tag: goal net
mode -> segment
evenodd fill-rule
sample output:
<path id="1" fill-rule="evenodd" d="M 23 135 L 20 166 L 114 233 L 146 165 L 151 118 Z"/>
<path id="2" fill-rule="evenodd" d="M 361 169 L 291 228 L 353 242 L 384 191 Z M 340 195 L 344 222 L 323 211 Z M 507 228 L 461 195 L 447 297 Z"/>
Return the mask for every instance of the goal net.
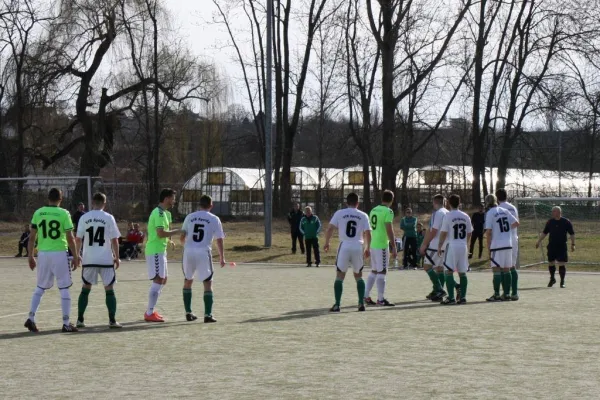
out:
<path id="1" fill-rule="evenodd" d="M 521 268 L 531 267 L 547 263 L 547 248 L 548 240 L 547 236 L 537 250 L 535 244 L 544 228 L 547 221 L 552 218 L 551 211 L 554 206 L 560 206 L 562 210 L 562 216 L 570 220 L 574 228 L 576 239 L 576 251 L 571 253 L 570 242 L 568 237 L 569 255 L 569 264 L 588 265 L 600 265 L 600 256 L 597 252 L 600 235 L 600 198 L 567 198 L 556 197 L 552 198 L 515 198 L 513 204 L 517 207 L 519 214 L 519 264 Z"/>

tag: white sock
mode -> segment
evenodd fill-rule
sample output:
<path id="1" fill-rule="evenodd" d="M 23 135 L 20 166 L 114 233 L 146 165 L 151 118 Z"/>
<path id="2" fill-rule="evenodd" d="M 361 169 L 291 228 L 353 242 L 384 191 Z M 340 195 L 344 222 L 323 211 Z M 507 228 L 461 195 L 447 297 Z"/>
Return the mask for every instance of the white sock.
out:
<path id="1" fill-rule="evenodd" d="M 38 287 L 36 287 L 33 293 L 32 297 L 30 310 L 29 315 L 29 319 L 33 322 L 35 322 L 35 314 L 36 314 L 40 304 L 41 300 L 42 297 L 45 291 L 45 290 Z"/>
<path id="2" fill-rule="evenodd" d="M 370 293 L 375 283 L 376 277 L 378 275 L 371 271 L 369 275 L 368 276 L 366 288 L 365 292 L 365 296 L 366 298 L 370 297 Z"/>
<path id="3" fill-rule="evenodd" d="M 146 314 L 147 315 L 151 315 L 154 313 L 154 309 L 155 307 L 163 285 L 158 284 L 153 282 L 150 288 L 149 295 L 149 299 L 148 308 Z"/>
<path id="4" fill-rule="evenodd" d="M 386 283 L 386 275 L 384 274 L 377 274 L 376 280 L 378 292 L 378 301 L 382 301 L 384 300 L 384 296 Z"/>
<path id="5" fill-rule="evenodd" d="M 64 288 L 66 289 L 59 289 L 61 298 L 61 307 L 63 315 L 63 325 L 67 325 L 67 327 L 70 323 L 71 298 L 69 288 Z"/>

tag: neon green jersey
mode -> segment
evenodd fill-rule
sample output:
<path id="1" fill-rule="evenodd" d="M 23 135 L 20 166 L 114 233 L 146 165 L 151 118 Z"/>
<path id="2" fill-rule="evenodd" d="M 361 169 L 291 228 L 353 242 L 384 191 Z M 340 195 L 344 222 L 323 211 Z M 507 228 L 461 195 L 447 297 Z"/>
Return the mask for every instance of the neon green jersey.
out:
<path id="1" fill-rule="evenodd" d="M 31 222 L 32 229 L 37 229 L 37 247 L 39 251 L 48 252 L 54 252 L 67 251 L 68 247 L 68 243 L 66 237 L 66 233 L 73 230 L 73 226 L 70 214 L 67 210 L 56 206 L 44 206 L 36 211 L 33 216 Z"/>
<path id="2" fill-rule="evenodd" d="M 370 221 L 372 232 L 371 248 L 376 249 L 387 249 L 389 246 L 389 241 L 385 224 L 393 222 L 394 214 L 392 210 L 388 207 L 381 205 L 371 210 L 370 215 Z"/>
<path id="3" fill-rule="evenodd" d="M 165 253 L 168 245 L 169 238 L 160 238 L 157 234 L 157 229 L 161 228 L 166 231 L 169 230 L 171 221 L 171 213 L 158 206 L 152 212 L 149 218 L 148 225 L 148 240 L 145 249 L 145 255 L 151 255 Z"/>

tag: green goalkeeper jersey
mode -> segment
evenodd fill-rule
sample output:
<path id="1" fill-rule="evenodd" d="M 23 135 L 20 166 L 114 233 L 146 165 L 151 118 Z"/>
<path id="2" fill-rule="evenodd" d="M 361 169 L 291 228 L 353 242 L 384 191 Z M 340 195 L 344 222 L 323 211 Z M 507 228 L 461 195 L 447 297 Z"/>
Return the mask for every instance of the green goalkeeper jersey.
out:
<path id="1" fill-rule="evenodd" d="M 371 210 L 370 215 L 370 221 L 372 232 L 371 248 L 376 249 L 387 249 L 389 246 L 389 239 L 387 234 L 386 223 L 393 223 L 394 213 L 388 206 L 380 205 Z"/>

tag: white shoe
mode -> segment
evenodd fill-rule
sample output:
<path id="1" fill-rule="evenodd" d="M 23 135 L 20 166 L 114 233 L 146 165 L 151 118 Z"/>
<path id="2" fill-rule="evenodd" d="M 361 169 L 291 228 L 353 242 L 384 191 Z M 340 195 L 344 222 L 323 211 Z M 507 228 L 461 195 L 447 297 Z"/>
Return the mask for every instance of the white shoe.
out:
<path id="1" fill-rule="evenodd" d="M 86 325 L 83 321 L 79 321 L 79 319 L 76 324 L 76 327 L 79 328 L 85 328 L 86 326 Z"/>
<path id="2" fill-rule="evenodd" d="M 124 327 L 118 322 L 116 321 L 114 322 L 109 322 L 109 328 L 114 329 L 119 329 Z"/>

